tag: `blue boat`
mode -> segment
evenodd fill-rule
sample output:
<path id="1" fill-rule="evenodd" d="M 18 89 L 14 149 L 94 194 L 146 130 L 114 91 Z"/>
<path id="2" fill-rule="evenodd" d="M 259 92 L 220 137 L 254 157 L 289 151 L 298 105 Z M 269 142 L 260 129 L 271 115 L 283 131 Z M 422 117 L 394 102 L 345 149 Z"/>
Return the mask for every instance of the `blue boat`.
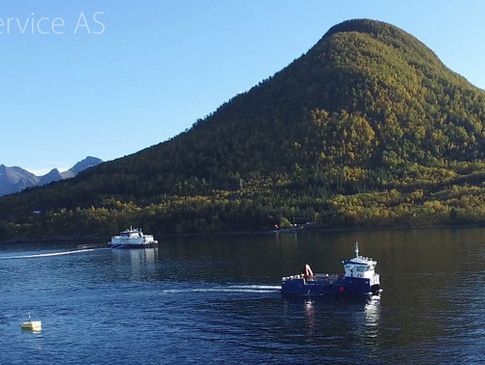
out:
<path id="1" fill-rule="evenodd" d="M 355 246 L 355 257 L 348 260 L 342 261 L 344 268 L 344 274 L 314 274 L 309 265 L 307 264 L 303 273 L 282 278 L 282 283 L 281 292 L 284 296 L 315 297 L 332 295 L 337 296 L 367 296 L 381 293 L 379 274 L 375 273 L 375 268 L 377 262 L 370 258 L 359 255 L 358 243 L 356 241 Z"/>

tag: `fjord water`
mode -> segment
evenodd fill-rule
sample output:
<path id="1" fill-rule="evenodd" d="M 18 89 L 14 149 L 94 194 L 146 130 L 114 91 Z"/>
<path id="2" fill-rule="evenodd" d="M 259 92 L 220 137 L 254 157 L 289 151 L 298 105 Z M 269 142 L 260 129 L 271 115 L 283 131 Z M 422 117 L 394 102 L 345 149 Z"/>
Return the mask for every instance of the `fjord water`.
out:
<path id="1" fill-rule="evenodd" d="M 0 364 L 107 363 L 125 364 L 194 363 L 260 363 L 425 364 L 479 363 L 485 359 L 485 228 L 433 229 L 356 232 L 318 232 L 301 234 L 259 235 L 177 238 L 162 240 L 159 249 L 135 250 L 96 249 L 71 252 L 75 244 L 12 245 L 0 247 Z M 281 276 L 296 273 L 308 262 L 318 272 L 342 272 L 340 260 L 353 256 L 353 243 L 356 239 L 360 242 L 361 254 L 378 259 L 377 272 L 381 274 L 382 295 L 365 300 L 324 299 L 316 300 L 283 299 L 278 290 Z M 43 330 L 39 333 L 21 332 L 20 325 L 28 311 L 34 319 L 42 320 Z"/>

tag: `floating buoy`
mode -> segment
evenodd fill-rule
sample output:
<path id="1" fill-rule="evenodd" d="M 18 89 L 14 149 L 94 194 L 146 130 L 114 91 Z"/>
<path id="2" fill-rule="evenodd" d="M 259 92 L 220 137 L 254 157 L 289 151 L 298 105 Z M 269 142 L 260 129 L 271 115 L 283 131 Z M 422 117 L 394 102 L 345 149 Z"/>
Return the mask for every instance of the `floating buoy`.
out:
<path id="1" fill-rule="evenodd" d="M 37 332 L 41 331 L 42 327 L 42 325 L 41 321 L 32 321 L 30 314 L 29 312 L 28 316 L 28 320 L 22 323 L 21 325 L 21 329 L 26 331 L 30 331 Z"/>

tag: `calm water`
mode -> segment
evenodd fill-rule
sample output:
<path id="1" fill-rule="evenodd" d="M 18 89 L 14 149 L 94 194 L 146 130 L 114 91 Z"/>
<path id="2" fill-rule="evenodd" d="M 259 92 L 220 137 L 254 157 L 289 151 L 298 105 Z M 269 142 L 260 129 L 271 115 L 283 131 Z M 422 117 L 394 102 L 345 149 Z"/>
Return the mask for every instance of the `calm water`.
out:
<path id="1" fill-rule="evenodd" d="M 339 233 L 310 233 L 306 234 L 177 239 L 162 241 L 159 250 L 120 250 L 100 249 L 63 255 L 48 255 L 73 250 L 73 245 L 27 246 L 0 246 L 0 363 L 88 364 L 93 363 L 131 364 L 186 363 L 256 363 L 429 364 L 476 364 L 485 362 L 485 228 L 475 229 L 442 229 Z M 354 240 L 360 241 L 361 254 L 375 258 L 384 291 L 381 296 L 364 301 L 330 299 L 318 300 L 286 300 L 281 298 L 278 287 L 281 276 L 296 273 L 308 261 L 317 272 L 342 272 L 340 260 L 352 256 Z M 39 334 L 21 332 L 19 325 L 29 311 L 34 319 L 42 319 L 44 329 Z"/>

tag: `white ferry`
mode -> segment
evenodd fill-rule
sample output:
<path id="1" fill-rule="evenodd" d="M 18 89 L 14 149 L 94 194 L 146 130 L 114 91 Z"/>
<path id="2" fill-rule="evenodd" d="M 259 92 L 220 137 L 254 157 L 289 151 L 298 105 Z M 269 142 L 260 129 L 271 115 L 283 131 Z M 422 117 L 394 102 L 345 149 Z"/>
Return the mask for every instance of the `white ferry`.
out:
<path id="1" fill-rule="evenodd" d="M 158 241 L 153 239 L 155 238 L 151 235 L 145 235 L 140 228 L 130 228 L 130 229 L 123 231 L 118 235 L 111 238 L 110 247 L 115 248 L 149 248 L 158 246 Z"/>

